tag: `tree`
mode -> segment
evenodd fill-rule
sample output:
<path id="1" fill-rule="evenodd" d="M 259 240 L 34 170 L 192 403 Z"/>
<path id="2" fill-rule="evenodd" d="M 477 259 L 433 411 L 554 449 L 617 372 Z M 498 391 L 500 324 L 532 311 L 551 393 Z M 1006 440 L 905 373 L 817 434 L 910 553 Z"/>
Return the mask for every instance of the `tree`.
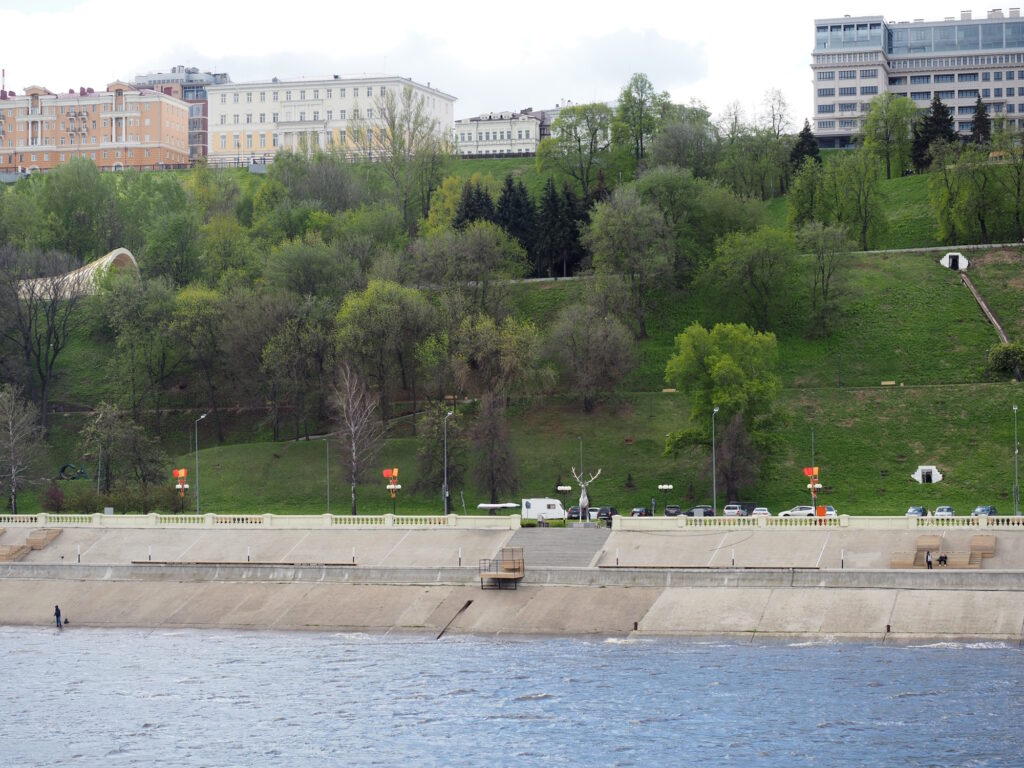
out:
<path id="1" fill-rule="evenodd" d="M 811 331 L 813 335 L 828 336 L 830 324 L 838 314 L 837 285 L 848 264 L 848 258 L 851 247 L 844 230 L 837 225 L 825 225 L 819 222 L 809 222 L 798 232 L 797 241 L 801 250 L 811 257 Z"/>
<path id="2" fill-rule="evenodd" d="M 614 393 L 625 377 L 632 372 L 635 364 L 634 342 L 629 331 L 621 321 L 592 304 L 588 303 L 565 306 L 560 312 L 551 329 L 548 346 L 548 355 L 558 363 L 564 388 L 578 397 L 585 412 L 591 413 L 601 399 Z"/>
<path id="3" fill-rule="evenodd" d="M 372 279 L 365 290 L 347 295 L 336 317 L 336 331 L 339 356 L 353 366 L 363 379 L 372 383 L 380 397 L 380 412 L 383 423 L 390 419 L 393 394 L 403 382 L 413 385 L 416 374 L 416 347 L 429 336 L 433 318 L 430 306 L 419 291 L 386 281 Z"/>
<path id="4" fill-rule="evenodd" d="M 628 288 L 629 305 L 627 311 L 636 326 L 637 337 L 647 337 L 646 319 L 653 297 L 668 269 L 672 251 L 671 242 L 664 218 L 656 208 L 641 201 L 635 186 L 618 188 L 608 203 L 599 203 L 595 208 L 583 239 L 592 253 L 595 272 L 600 275 L 615 275 L 624 280 Z"/>
<path id="5" fill-rule="evenodd" d="M 521 180 L 514 180 L 510 173 L 505 179 L 497 204 L 494 221 L 500 226 L 521 245 L 527 254 L 528 258 L 533 256 L 537 234 L 537 211 L 534 203 Z"/>
<path id="6" fill-rule="evenodd" d="M 689 106 L 679 107 L 675 118 L 667 122 L 653 141 L 650 152 L 652 166 L 670 164 L 691 170 L 696 178 L 712 178 L 718 162 L 721 148 L 718 129 L 711 120 L 710 111 L 700 102 L 692 102 Z"/>
<path id="7" fill-rule="evenodd" d="M 518 467 L 510 444 L 505 414 L 505 406 L 501 395 L 490 393 L 481 398 L 481 407 L 472 429 L 472 442 L 477 455 L 476 472 L 478 481 L 489 494 L 490 503 L 497 503 L 501 493 L 514 493 L 518 486 Z"/>
<path id="8" fill-rule="evenodd" d="M 773 405 L 782 385 L 775 371 L 777 360 L 777 342 L 774 334 L 757 332 L 744 325 L 718 324 L 709 331 L 695 322 L 675 338 L 675 352 L 668 362 L 665 377 L 667 383 L 692 395 L 691 427 L 671 433 L 666 442 L 666 454 L 688 447 L 710 446 L 711 415 L 714 408 L 719 408 L 718 420 L 733 430 L 731 463 L 748 467 L 748 474 L 724 476 L 727 498 L 739 498 L 740 484 L 753 481 L 755 471 L 773 452 L 773 430 L 780 418 Z"/>
<path id="9" fill-rule="evenodd" d="M 597 170 L 610 145 L 612 112 L 607 105 L 599 103 L 588 104 L 563 108 L 551 126 L 551 137 L 541 140 L 537 150 L 537 162 L 539 170 L 546 171 L 553 169 L 570 177 L 579 183 L 584 197 L 588 197 Z"/>
<path id="10" fill-rule="evenodd" d="M 906 97 L 898 96 L 891 92 L 886 92 L 872 99 L 870 109 L 864 127 L 864 148 L 877 158 L 884 161 L 887 179 L 891 179 L 894 164 L 898 175 L 902 175 L 910 160 L 911 150 L 911 128 L 917 113 L 914 103 Z"/>
<path id="11" fill-rule="evenodd" d="M 805 161 L 809 159 L 820 165 L 821 161 L 818 144 L 817 140 L 812 131 L 808 120 L 805 119 L 804 125 L 798 135 L 797 140 L 790 153 L 790 164 L 794 171 L 802 167 Z"/>
<path id="12" fill-rule="evenodd" d="M 795 243 L 790 233 L 768 227 L 762 227 L 752 233 L 737 232 L 725 236 L 720 242 L 716 257 L 707 268 L 707 277 L 722 289 L 725 296 L 740 297 L 742 306 L 752 319 L 756 327 L 763 330 L 771 328 L 778 315 L 781 304 L 787 294 L 785 286 L 791 274 L 795 255 Z"/>
<path id="13" fill-rule="evenodd" d="M 77 310 L 83 294 L 80 278 L 71 274 L 74 264 L 67 256 L 55 253 L 21 252 L 8 248 L 0 250 L 0 331 L 19 351 L 26 371 L 31 376 L 32 386 L 31 391 L 38 405 L 41 426 L 47 428 L 50 386 L 53 380 L 56 361 L 84 317 Z"/>
<path id="14" fill-rule="evenodd" d="M 885 228 L 885 217 L 881 205 L 881 193 L 876 162 L 865 147 L 859 150 L 844 153 L 831 170 L 833 181 L 832 187 L 836 192 L 837 218 L 857 240 L 861 249 L 866 250 L 870 241 Z"/>
<path id="15" fill-rule="evenodd" d="M 812 221 L 822 221 L 828 218 L 824 185 L 825 172 L 820 161 L 812 157 L 806 157 L 794 175 L 789 194 L 789 223 L 791 227 L 798 228 Z"/>
<path id="16" fill-rule="evenodd" d="M 480 183 L 467 181 L 464 185 L 452 224 L 457 229 L 465 229 L 471 222 L 482 221 L 494 222 L 496 218 L 495 205 L 488 190 Z"/>
<path id="17" fill-rule="evenodd" d="M 953 214 L 961 237 L 968 234 L 977 242 L 986 243 L 992 242 L 989 229 L 991 223 L 998 220 L 1003 208 L 1004 196 L 995 178 L 999 169 L 990 162 L 988 147 L 978 144 L 969 144 L 962 149 L 954 167 L 958 180 L 957 187 L 958 193 L 953 206 Z"/>
<path id="18" fill-rule="evenodd" d="M 44 449 L 43 430 L 38 424 L 38 412 L 32 404 L 22 398 L 20 390 L 12 384 L 0 385 L 0 486 L 4 489 L 12 515 L 18 513 L 17 501 L 18 491 L 29 482 L 28 475 L 41 458 Z"/>
<path id="19" fill-rule="evenodd" d="M 467 446 L 460 415 L 443 402 L 436 402 L 428 405 L 420 417 L 417 431 L 420 436 L 417 452 L 418 477 L 415 485 L 417 490 L 431 490 L 443 488 L 445 479 L 445 439 L 447 435 L 447 475 L 449 496 L 452 488 L 462 488 L 467 470 Z M 445 415 L 450 412 L 454 415 L 447 419 L 447 429 L 445 425 Z"/>
<path id="20" fill-rule="evenodd" d="M 992 126 L 991 119 L 988 113 L 987 107 L 979 94 L 976 101 L 970 137 L 970 142 L 977 145 L 981 145 L 988 144 L 991 139 L 991 130 Z"/>
<path id="21" fill-rule="evenodd" d="M 1001 170 L 996 174 L 996 180 L 1004 192 L 1004 201 L 1012 211 L 1015 241 L 1024 241 L 1024 146 L 1021 141 L 1021 136 L 1018 132 L 1001 131 L 993 138 L 993 143 L 999 153 Z"/>
<path id="22" fill-rule="evenodd" d="M 382 424 L 376 416 L 378 400 L 371 396 L 356 373 L 348 364 L 342 363 L 338 369 L 332 397 L 332 404 L 335 412 L 336 438 L 341 450 L 341 458 L 351 488 L 351 515 L 357 515 L 357 485 L 383 445 L 384 431 Z"/>
<path id="23" fill-rule="evenodd" d="M 223 338 L 221 330 L 224 317 L 221 295 L 213 290 L 198 286 L 192 286 L 181 291 L 177 294 L 171 320 L 170 331 L 180 348 L 186 350 L 201 373 L 206 390 L 206 398 L 213 415 L 218 442 L 224 442 L 224 434 L 217 393 L 221 369 L 224 361 L 222 351 Z"/>
<path id="24" fill-rule="evenodd" d="M 932 207 L 936 215 L 938 228 L 938 237 L 945 243 L 958 243 L 957 221 L 953 213 L 960 191 L 960 178 L 955 169 L 958 157 L 963 148 L 959 141 L 951 142 L 937 140 L 930 145 L 929 154 L 934 172 L 929 180 L 929 191 Z"/>
<path id="25" fill-rule="evenodd" d="M 99 476 L 104 492 L 108 493 L 116 486 L 133 482 L 144 488 L 164 481 L 166 477 L 167 458 L 156 441 L 148 436 L 143 429 L 115 406 L 104 402 L 99 404 L 79 435 L 86 451 L 93 450 L 97 452 L 98 464 L 101 468 Z"/>
<path id="26" fill-rule="evenodd" d="M 189 284 L 199 276 L 200 268 L 199 240 L 200 232 L 198 216 L 190 211 L 168 211 L 154 223 L 153 227 L 139 256 L 139 268 L 144 277 L 164 277 L 180 288 Z"/>
<path id="27" fill-rule="evenodd" d="M 374 97 L 372 106 L 378 118 L 353 121 L 353 136 L 364 157 L 370 157 L 376 161 L 390 182 L 393 202 L 401 212 L 408 232 L 413 234 L 418 219 L 427 216 L 430 203 L 430 194 L 443 178 L 443 169 L 451 154 L 451 142 L 433 117 L 423 95 L 417 95 L 410 85 L 399 88 L 388 88 L 382 96 Z"/>
<path id="28" fill-rule="evenodd" d="M 617 142 L 628 147 L 635 161 L 639 162 L 644 159 L 651 144 L 669 112 L 671 105 L 671 98 L 667 92 L 657 93 L 645 73 L 635 73 L 620 92 L 618 105 L 612 125 L 613 135 Z"/>
<path id="29" fill-rule="evenodd" d="M 41 208 L 52 237 L 47 246 L 68 254 L 75 265 L 98 257 L 111 250 L 110 236 L 114 205 L 114 176 L 100 174 L 92 160 L 82 157 L 73 157 L 45 174 L 41 195 Z"/>
<path id="30" fill-rule="evenodd" d="M 941 141 L 951 143 L 957 140 L 952 112 L 935 94 L 928 109 L 913 126 L 912 159 L 915 168 L 920 172 L 926 171 L 932 161 L 931 149 L 936 142 Z"/>

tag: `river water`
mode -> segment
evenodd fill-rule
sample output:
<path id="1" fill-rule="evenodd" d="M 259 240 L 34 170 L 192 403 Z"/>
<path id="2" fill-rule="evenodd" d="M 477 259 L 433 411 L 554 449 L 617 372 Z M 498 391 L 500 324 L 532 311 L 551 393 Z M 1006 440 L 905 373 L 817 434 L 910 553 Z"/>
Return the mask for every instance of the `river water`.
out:
<path id="1" fill-rule="evenodd" d="M 1001 644 L 941 644 L 906 647 L 842 643 L 748 643 L 656 640 L 441 638 L 322 633 L 68 629 L 0 628 L 0 763 L 4 766 L 598 766 L 738 765 L 743 766 L 1018 766 L 1024 764 L 1024 651 Z"/>

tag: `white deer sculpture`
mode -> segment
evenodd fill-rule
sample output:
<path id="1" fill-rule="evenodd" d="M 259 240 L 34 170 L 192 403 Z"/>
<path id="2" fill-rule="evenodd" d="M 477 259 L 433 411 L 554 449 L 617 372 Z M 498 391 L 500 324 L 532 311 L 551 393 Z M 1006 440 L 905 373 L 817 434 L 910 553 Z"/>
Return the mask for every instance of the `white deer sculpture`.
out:
<path id="1" fill-rule="evenodd" d="M 581 489 L 581 493 L 579 502 L 580 514 L 580 520 L 581 522 L 587 519 L 585 516 L 589 505 L 589 501 L 587 491 L 587 487 L 601 474 L 601 468 L 587 480 L 585 482 L 576 471 L 574 466 L 571 469 L 573 475 Z"/>

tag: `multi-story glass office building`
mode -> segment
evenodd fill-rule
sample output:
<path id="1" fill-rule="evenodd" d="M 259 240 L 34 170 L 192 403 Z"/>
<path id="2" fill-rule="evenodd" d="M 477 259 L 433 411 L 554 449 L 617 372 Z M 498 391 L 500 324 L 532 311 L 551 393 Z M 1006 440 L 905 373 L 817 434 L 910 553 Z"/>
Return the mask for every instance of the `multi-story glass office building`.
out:
<path id="1" fill-rule="evenodd" d="M 814 132 L 822 147 L 844 147 L 860 130 L 874 97 L 887 91 L 912 99 L 919 108 L 926 109 L 935 95 L 953 112 L 957 132 L 970 133 L 976 101 L 980 95 L 993 119 L 1004 119 L 1009 128 L 1024 128 L 1024 23 L 1019 8 L 1009 8 L 1005 16 L 1001 8 L 989 11 L 986 19 L 973 19 L 970 11 L 962 11 L 959 20 L 949 16 L 941 21 L 886 22 L 880 15 L 815 20 L 815 45 L 812 57 L 814 104 Z"/>

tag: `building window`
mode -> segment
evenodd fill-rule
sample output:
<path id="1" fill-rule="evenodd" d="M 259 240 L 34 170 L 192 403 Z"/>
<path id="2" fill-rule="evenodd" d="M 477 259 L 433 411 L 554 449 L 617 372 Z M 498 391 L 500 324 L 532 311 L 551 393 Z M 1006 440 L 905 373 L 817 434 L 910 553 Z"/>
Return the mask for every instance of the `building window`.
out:
<path id="1" fill-rule="evenodd" d="M 372 98 L 372 86 L 368 86 L 366 90 L 366 95 L 368 98 Z"/>
<path id="2" fill-rule="evenodd" d="M 252 92 L 247 92 L 246 95 L 246 102 L 251 104 L 252 100 Z"/>
<path id="3" fill-rule="evenodd" d="M 233 124 L 239 124 L 239 115 L 234 113 L 233 118 Z"/>
<path id="4" fill-rule="evenodd" d="M 266 146 L 266 138 L 265 134 L 260 134 L 259 139 L 259 144 L 260 148 L 265 148 Z"/>
<path id="5" fill-rule="evenodd" d="M 850 86 L 846 87 L 839 87 L 839 97 L 848 96 L 854 96 L 857 94 L 857 90 L 856 86 Z"/>
<path id="6" fill-rule="evenodd" d="M 302 88 L 299 93 L 299 99 L 301 100 L 305 100 L 306 98 L 306 91 Z"/>
<path id="7" fill-rule="evenodd" d="M 817 80 L 829 81 L 835 79 L 835 71 L 818 71 L 817 76 Z"/>
<path id="8" fill-rule="evenodd" d="M 962 121 L 958 123 L 958 130 L 962 132 L 967 132 L 971 131 L 973 123 L 971 122 L 964 122 Z"/>
<path id="9" fill-rule="evenodd" d="M 273 113 L 272 114 L 272 122 L 276 124 L 277 123 L 279 122 L 279 113 L 275 112 Z"/>
<path id="10" fill-rule="evenodd" d="M 979 93 L 977 89 L 972 89 L 968 90 L 959 90 L 957 94 L 958 98 L 963 99 L 967 98 L 974 99 L 978 97 Z"/>
<path id="11" fill-rule="evenodd" d="M 981 94 L 982 98 L 989 98 L 990 96 L 990 89 L 986 88 L 985 88 L 981 90 Z"/>
<path id="12" fill-rule="evenodd" d="M 935 74 L 934 77 L 934 83 L 951 83 L 955 81 L 955 76 L 952 74 Z"/>
<path id="13" fill-rule="evenodd" d="M 931 99 L 931 93 L 926 91 L 927 92 L 911 92 L 910 97 L 913 100 L 917 101 L 922 100 L 927 101 Z"/>
<path id="14" fill-rule="evenodd" d="M 958 82 L 978 82 L 978 73 L 960 73 L 957 77 Z"/>
<path id="15" fill-rule="evenodd" d="M 1002 96 L 1002 88 L 995 88 L 994 87 L 993 92 L 995 98 L 1001 98 Z"/>
<path id="16" fill-rule="evenodd" d="M 329 88 L 327 89 L 326 90 L 326 98 L 331 100 L 332 96 L 332 90 L 334 89 Z"/>
<path id="17" fill-rule="evenodd" d="M 531 134 L 530 130 L 526 130 L 525 133 L 525 137 L 526 139 L 530 139 Z"/>
<path id="18" fill-rule="evenodd" d="M 253 143 L 252 138 L 253 140 L 252 134 L 247 134 L 246 137 L 246 148 L 251 149 L 253 145 Z"/>
<path id="19" fill-rule="evenodd" d="M 950 91 L 935 91 L 935 97 L 941 100 L 951 99 L 955 98 L 955 92 L 950 90 Z"/>
<path id="20" fill-rule="evenodd" d="M 1015 73 L 1012 71 L 1007 71 L 1005 74 L 1005 78 L 1007 81 L 1011 81 L 1015 79 Z"/>
<path id="21" fill-rule="evenodd" d="M 252 122 L 252 114 L 248 112 L 245 116 L 245 120 L 246 124 L 251 124 Z"/>
<path id="22" fill-rule="evenodd" d="M 343 145 L 347 143 L 346 129 L 341 129 L 339 132 L 340 141 Z"/>
<path id="23" fill-rule="evenodd" d="M 982 82 L 986 82 L 990 81 L 990 73 L 986 71 L 982 73 Z"/>
<path id="24" fill-rule="evenodd" d="M 835 88 L 818 88 L 817 93 L 818 97 L 835 97 Z"/>
<path id="25" fill-rule="evenodd" d="M 835 105 L 831 104 L 822 104 L 818 106 L 817 110 L 819 114 L 830 114 L 835 112 Z"/>
<path id="26" fill-rule="evenodd" d="M 327 110 L 326 117 L 327 121 L 329 122 L 333 120 L 333 110 Z"/>
<path id="27" fill-rule="evenodd" d="M 314 88 L 313 93 L 313 98 L 315 99 L 319 99 L 319 90 Z"/>
<path id="28" fill-rule="evenodd" d="M 263 124 L 264 122 L 265 124 L 265 117 L 266 117 L 265 113 L 259 113 L 259 123 Z"/>
<path id="29" fill-rule="evenodd" d="M 366 118 L 371 120 L 373 116 L 373 112 L 372 108 L 367 108 L 366 113 Z"/>
<path id="30" fill-rule="evenodd" d="M 226 94 L 221 92 L 220 97 L 220 103 L 225 104 L 226 104 Z M 105 152 L 104 155 L 105 157 Z"/>
<path id="31" fill-rule="evenodd" d="M 239 101 L 239 93 L 236 92 L 232 94 L 233 98 L 233 103 L 238 103 Z"/>
<path id="32" fill-rule="evenodd" d="M 274 133 L 272 139 L 272 146 L 276 148 L 279 144 L 279 139 L 278 134 Z"/>
<path id="33" fill-rule="evenodd" d="M 306 115 L 305 111 L 300 111 L 299 114 L 299 121 L 303 123 L 306 119 Z"/>
<path id="34" fill-rule="evenodd" d="M 839 106 L 839 112 L 853 112 L 857 111 L 858 107 L 857 103 L 841 103 Z"/>
<path id="35" fill-rule="evenodd" d="M 319 121 L 319 111 L 313 111 L 313 121 L 315 122 Z"/>
<path id="36" fill-rule="evenodd" d="M 1006 90 L 1006 95 L 1008 98 L 1016 96 L 1015 95 L 1015 88 L 1013 87 L 1008 87 Z"/>
<path id="37" fill-rule="evenodd" d="M 359 109 L 354 107 L 353 112 L 353 119 L 359 120 Z"/>
<path id="38" fill-rule="evenodd" d="M 259 96 L 259 100 L 261 103 L 265 103 L 266 99 L 266 92 L 260 92 Z"/>
<path id="39" fill-rule="evenodd" d="M 931 80 L 931 75 L 916 75 L 910 77 L 910 84 L 915 85 L 930 84 Z"/>
<path id="40" fill-rule="evenodd" d="M 1003 77 L 1003 73 L 1001 71 L 997 71 L 992 73 L 993 75 L 993 80 L 996 81 L 1002 81 Z"/>
<path id="41" fill-rule="evenodd" d="M 285 95 L 285 101 L 290 101 L 291 99 L 291 92 L 290 90 L 286 90 Z"/>
<path id="42" fill-rule="evenodd" d="M 839 80 L 848 80 L 856 78 L 856 70 L 843 70 L 839 72 Z"/>
<path id="43" fill-rule="evenodd" d="M 346 88 L 343 87 L 339 89 L 339 97 L 343 99 L 346 98 Z"/>
<path id="44" fill-rule="evenodd" d="M 1013 114 L 1015 110 L 1015 105 L 1012 103 L 1008 103 L 1006 106 L 1006 112 L 1009 114 Z"/>
<path id="45" fill-rule="evenodd" d="M 339 119 L 344 120 L 346 119 L 346 110 L 343 109 L 339 111 Z"/>
<path id="46" fill-rule="evenodd" d="M 878 77 L 878 69 L 861 69 L 860 72 L 860 77 L 863 79 L 873 79 Z"/>
<path id="47" fill-rule="evenodd" d="M 272 101 L 275 102 L 279 101 L 279 93 L 278 91 L 274 91 L 273 93 L 272 91 Z"/>

